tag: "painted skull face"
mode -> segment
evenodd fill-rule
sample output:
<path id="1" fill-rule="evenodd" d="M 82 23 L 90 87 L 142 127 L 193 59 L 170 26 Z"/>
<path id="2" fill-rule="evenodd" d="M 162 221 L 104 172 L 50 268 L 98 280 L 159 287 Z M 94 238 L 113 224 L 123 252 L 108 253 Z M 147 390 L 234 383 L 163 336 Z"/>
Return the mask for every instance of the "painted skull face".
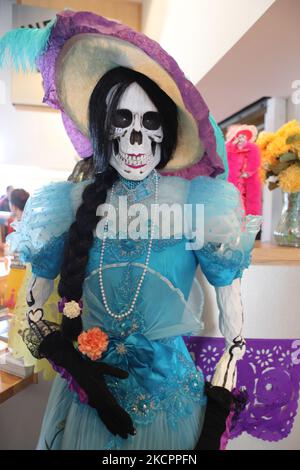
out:
<path id="1" fill-rule="evenodd" d="M 120 99 L 116 110 L 112 118 L 110 134 L 110 139 L 112 142 L 112 154 L 110 159 L 110 163 L 118 172 L 122 176 L 127 179 L 137 181 L 142 180 L 149 175 L 152 170 L 157 166 L 161 158 L 161 145 L 163 138 L 163 131 L 160 116 L 157 109 L 143 89 L 136 83 L 132 83 L 125 91 Z"/>

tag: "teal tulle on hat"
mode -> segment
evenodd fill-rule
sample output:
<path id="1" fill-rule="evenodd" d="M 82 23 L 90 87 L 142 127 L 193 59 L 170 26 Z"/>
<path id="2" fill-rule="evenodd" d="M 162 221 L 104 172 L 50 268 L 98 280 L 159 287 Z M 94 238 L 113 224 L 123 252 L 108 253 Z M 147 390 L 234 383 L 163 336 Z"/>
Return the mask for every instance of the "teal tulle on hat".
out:
<path id="1" fill-rule="evenodd" d="M 49 22 L 45 28 L 20 28 L 9 31 L 0 39 L 0 67 L 8 67 L 13 68 L 18 71 L 36 71 L 37 67 L 36 62 L 38 58 L 47 48 L 52 28 L 56 20 L 56 18 Z"/>

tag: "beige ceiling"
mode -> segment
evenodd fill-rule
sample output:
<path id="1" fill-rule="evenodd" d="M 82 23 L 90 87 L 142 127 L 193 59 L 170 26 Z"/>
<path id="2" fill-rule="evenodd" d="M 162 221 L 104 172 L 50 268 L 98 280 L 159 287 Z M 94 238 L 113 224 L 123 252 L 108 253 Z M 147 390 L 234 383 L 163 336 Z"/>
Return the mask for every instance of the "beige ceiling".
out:
<path id="1" fill-rule="evenodd" d="M 211 111 L 219 122 L 224 119 L 264 96 L 289 96 L 293 93 L 292 82 L 300 79 L 300 0 L 277 0 L 269 9 L 219 62 L 196 85 L 204 97 Z"/>
<path id="2" fill-rule="evenodd" d="M 17 0 L 18 4 L 28 5 L 45 8 L 56 10 L 61 10 L 68 8 L 78 11 L 90 11 L 111 18 L 118 20 L 126 24 L 139 31 L 141 30 L 141 25 L 142 7 L 141 0 Z"/>

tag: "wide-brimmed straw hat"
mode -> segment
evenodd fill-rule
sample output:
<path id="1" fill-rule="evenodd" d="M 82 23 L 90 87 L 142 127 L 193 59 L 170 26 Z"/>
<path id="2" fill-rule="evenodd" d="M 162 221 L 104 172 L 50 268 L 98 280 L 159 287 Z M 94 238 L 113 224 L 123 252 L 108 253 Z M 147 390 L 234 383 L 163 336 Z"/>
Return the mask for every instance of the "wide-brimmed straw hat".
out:
<path id="1" fill-rule="evenodd" d="M 88 105 L 91 94 L 98 81 L 107 71 L 120 66 L 128 67 L 146 75 L 159 85 L 177 105 L 179 118 L 178 143 L 172 157 L 164 171 L 169 172 L 184 173 L 193 167 L 193 175 L 200 174 L 215 176 L 224 171 L 223 163 L 217 152 L 214 132 L 209 115 L 209 111 L 197 88 L 186 78 L 176 62 L 162 49 L 158 43 L 124 25 L 89 12 L 62 11 L 44 30 L 24 29 L 14 30 L 6 34 L 0 41 L 0 65 L 9 59 L 18 68 L 26 68 L 35 65 L 42 75 L 45 94 L 43 101 L 50 106 L 60 110 L 65 128 L 78 154 L 84 158 L 92 155 L 92 146 L 89 138 L 88 125 Z"/>
<path id="2" fill-rule="evenodd" d="M 226 135 L 226 141 L 229 142 L 233 142 L 239 135 L 243 134 L 246 138 L 247 140 L 251 142 L 255 142 L 258 132 L 256 126 L 252 125 L 242 124 L 244 125 L 234 125 L 230 126 Z"/>

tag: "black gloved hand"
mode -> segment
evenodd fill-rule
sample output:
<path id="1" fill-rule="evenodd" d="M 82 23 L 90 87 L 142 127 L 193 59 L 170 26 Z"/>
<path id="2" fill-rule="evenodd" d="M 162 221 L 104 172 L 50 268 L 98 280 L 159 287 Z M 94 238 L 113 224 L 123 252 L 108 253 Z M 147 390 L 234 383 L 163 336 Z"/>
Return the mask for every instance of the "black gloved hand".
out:
<path id="1" fill-rule="evenodd" d="M 131 419 L 129 415 L 119 404 L 108 388 L 104 379 L 104 375 L 110 375 L 120 379 L 124 379 L 128 377 L 128 373 L 120 369 L 101 362 L 95 362 L 83 358 L 77 350 L 73 347 L 72 343 L 63 338 L 60 332 L 56 331 L 51 333 L 44 338 L 39 346 L 39 350 L 40 356 L 44 357 L 51 361 L 56 365 L 63 368 L 70 373 L 79 386 L 85 391 L 88 397 L 88 402 L 90 406 L 96 409 L 99 416 L 110 432 L 114 435 L 119 435 L 123 438 L 127 438 L 129 434 L 135 435 L 135 430 Z"/>
<path id="2" fill-rule="evenodd" d="M 221 438 L 226 428 L 226 421 L 232 408 L 234 397 L 232 393 L 225 388 L 217 386 L 212 386 L 209 382 L 205 382 L 205 392 L 207 396 L 207 402 L 203 427 L 202 431 L 196 446 L 194 450 L 220 450 Z"/>

